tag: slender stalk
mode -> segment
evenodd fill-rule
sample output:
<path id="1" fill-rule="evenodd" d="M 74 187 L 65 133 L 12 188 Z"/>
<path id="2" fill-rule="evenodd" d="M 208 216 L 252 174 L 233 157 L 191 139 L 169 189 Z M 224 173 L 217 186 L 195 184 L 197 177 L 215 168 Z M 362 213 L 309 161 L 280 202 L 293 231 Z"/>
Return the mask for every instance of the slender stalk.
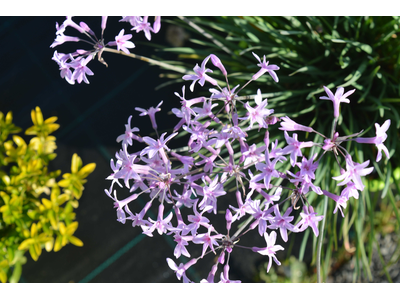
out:
<path id="1" fill-rule="evenodd" d="M 317 263 L 316 261 L 317 267 L 317 281 L 318 283 L 322 283 L 321 272 L 321 257 L 323 238 L 326 218 L 328 203 L 328 198 L 326 195 L 324 198 L 324 204 L 323 213 L 324 217 L 322 221 L 320 233 L 318 238 L 317 251 Z M 333 137 L 333 133 L 334 134 L 337 121 L 337 118 L 335 118 L 332 125 L 331 135 L 329 136 Z"/>
<path id="2" fill-rule="evenodd" d="M 325 196 L 324 203 L 324 208 L 323 213 L 324 217 L 322 221 L 321 228 L 318 239 L 317 250 L 317 263 L 316 261 L 317 269 L 317 281 L 318 283 L 322 283 L 321 268 L 321 258 L 322 246 L 324 231 L 325 224 L 326 218 L 327 209 L 328 205 L 328 198 L 329 197 Z"/>
<path id="3" fill-rule="evenodd" d="M 110 52 L 123 55 L 144 61 L 154 65 L 157 65 L 166 69 L 172 70 L 177 72 L 180 73 L 186 74 L 191 71 L 183 67 L 174 66 L 166 63 L 162 62 L 146 57 L 131 53 L 130 54 L 126 54 L 125 52 L 110 48 L 105 47 L 103 50 L 105 52 Z"/>

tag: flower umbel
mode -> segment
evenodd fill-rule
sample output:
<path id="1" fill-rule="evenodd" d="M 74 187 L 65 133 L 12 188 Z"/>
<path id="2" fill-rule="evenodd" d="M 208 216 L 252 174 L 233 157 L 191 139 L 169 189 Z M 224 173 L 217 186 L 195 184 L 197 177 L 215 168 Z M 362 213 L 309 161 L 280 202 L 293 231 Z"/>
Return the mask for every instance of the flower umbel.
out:
<path id="1" fill-rule="evenodd" d="M 101 35 L 99 39 L 92 29 L 85 22 L 80 22 L 79 25 L 72 20 L 72 17 L 68 16 L 64 22 L 60 25 L 56 22 L 56 37 L 54 41 L 49 47 L 53 48 L 68 42 L 83 42 L 92 46 L 90 50 L 83 50 L 79 49 L 74 52 L 60 55 L 55 51 L 52 59 L 58 64 L 61 71 L 60 76 L 65 79 L 68 83 L 73 84 L 77 81 L 79 83 L 83 82 L 90 84 L 85 75 L 93 75 L 93 73 L 86 65 L 89 61 L 97 56 L 99 61 L 106 66 L 108 66 L 102 56 L 104 51 L 112 51 L 106 46 L 116 46 L 118 51 L 122 51 L 126 54 L 130 54 L 129 49 L 135 48 L 135 44 L 131 41 L 132 34 L 124 34 L 126 29 L 122 29 L 116 37 L 115 35 L 115 40 L 105 43 L 104 38 L 104 32 L 106 28 L 108 17 L 104 15 L 101 20 Z M 156 17 L 152 28 L 147 21 L 148 17 L 124 17 L 121 21 L 127 21 L 133 23 L 134 28 L 130 30 L 144 31 L 147 38 L 150 40 L 150 32 L 157 33 L 160 29 L 160 17 Z M 63 33 L 70 27 L 78 31 L 84 38 L 66 35 Z M 71 71 L 72 68 L 76 71 Z"/>
<path id="2" fill-rule="evenodd" d="M 216 255 L 207 277 L 200 282 L 214 282 L 218 275 L 223 283 L 236 282 L 229 279 L 230 256 L 235 254 L 237 247 L 250 250 L 269 257 L 267 272 L 269 272 L 273 261 L 280 266 L 276 253 L 285 248 L 276 244 L 277 230 L 285 243 L 292 235 L 310 228 L 316 236 L 322 237 L 318 223 L 327 215 L 317 215 L 310 203 L 317 205 L 321 195 L 327 196 L 336 202 L 335 214 L 339 208 L 342 217 L 350 197 L 358 198 L 359 192 L 363 190 L 362 177 L 372 173 L 373 167 L 367 168 L 369 161 L 357 163 L 342 144 L 348 141 L 376 144 L 379 151 L 377 158 L 379 162 L 382 150 L 388 156 L 387 148 L 383 145 L 390 123 L 388 119 L 382 126 L 376 125 L 376 138 L 358 138 L 362 132 L 340 137 L 337 128 L 340 102 L 350 102 L 347 98 L 354 90 L 346 92 L 340 86 L 334 95 L 325 87 L 328 97 L 320 97 L 332 101 L 334 106 L 334 119 L 330 137 L 326 136 L 310 127 L 299 124 L 286 116 L 282 116 L 279 129 L 284 131 L 281 137 L 270 143 L 270 130 L 279 120 L 273 109 L 267 109 L 268 103 L 259 89 L 254 97 L 255 106 L 242 99 L 253 99 L 237 95 L 250 83 L 267 72 L 278 83 L 278 78 L 275 72 L 279 67 L 275 65 L 269 65 L 264 54 L 263 61 L 253 53 L 259 62 L 257 66 L 261 68 L 246 84 L 231 88 L 227 71 L 219 58 L 212 53 L 202 61 L 201 66 L 195 65 L 194 74 L 183 75 L 183 80 L 190 80 L 190 90 L 193 91 L 195 83 L 203 87 L 206 81 L 214 85 L 205 95 L 187 100 L 184 86 L 181 95 L 174 93 L 180 100 L 180 106 L 172 111 L 179 120 L 170 126 L 172 133 L 164 132 L 159 137 L 155 115 L 159 111 L 162 101 L 155 107 L 147 109 L 136 107 L 141 116 L 149 115 L 155 134 L 142 137 L 135 134 L 139 129 L 131 126 L 132 116 L 128 118 L 124 133 L 118 136 L 117 141 L 122 143 L 122 148 L 116 155 L 117 161 L 110 164 L 113 173 L 106 178 L 111 181 L 111 187 L 104 192 L 113 199 L 118 221 L 132 220 L 132 226 L 139 226 L 147 236 L 152 237 L 154 231 L 172 236 L 175 244 L 173 254 L 177 259 L 181 256 L 193 257 L 192 247 L 200 248 L 199 255 L 188 263 L 178 265 L 168 257 L 167 262 L 170 267 L 183 282 L 192 282 L 185 274 L 189 267 L 207 256 Z M 338 186 L 346 185 L 339 196 L 319 187 L 318 173 L 325 161 L 321 159 L 324 155 L 334 155 L 335 161 L 341 168 L 341 175 L 332 178 L 339 181 Z M 266 247 L 247 246 L 242 237 L 250 231 L 256 232 L 265 239 Z M 226 86 L 220 87 L 217 81 L 205 73 L 213 73 L 205 66 L 210 61 L 225 76 Z M 139 213 L 133 214 L 127 206 L 140 195 L 148 196 L 149 200 Z M 151 31 L 146 18 L 124 17 L 136 30 Z M 70 76 L 65 67 L 65 55 L 56 53 L 53 58 L 61 64 L 60 69 L 65 78 Z M 115 190 L 118 186 L 128 188 L 132 195 L 122 200 L 117 199 Z M 145 216 L 150 208 L 158 205 L 158 215 L 156 220 Z M 289 137 L 288 131 L 305 131 L 307 140 L 299 141 L 297 132 Z M 296 224 L 292 224 L 295 217 L 290 214 L 301 207 L 301 220 Z M 226 226 L 214 226 L 214 219 L 224 215 Z M 187 138 L 177 149 L 171 146 L 178 137 Z M 265 131 L 261 138 L 253 138 L 252 130 Z M 138 152 L 128 153 L 128 146 L 140 147 Z M 228 197 L 228 192 L 235 192 L 235 197 Z M 164 211 L 168 206 L 170 211 L 164 216 Z M 83 30 L 88 30 L 84 25 L 80 25 Z M 308 138 L 314 133 L 317 138 Z M 302 157 L 301 162 L 297 162 L 297 157 Z M 118 36 L 125 36 L 122 30 Z"/>

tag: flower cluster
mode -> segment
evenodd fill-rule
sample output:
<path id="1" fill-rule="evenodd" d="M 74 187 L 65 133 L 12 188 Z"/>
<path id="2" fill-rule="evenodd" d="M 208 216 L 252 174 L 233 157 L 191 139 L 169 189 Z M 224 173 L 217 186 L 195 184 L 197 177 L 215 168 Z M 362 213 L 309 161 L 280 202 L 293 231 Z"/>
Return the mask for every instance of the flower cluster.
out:
<path id="1" fill-rule="evenodd" d="M 64 78 L 69 84 L 74 84 L 76 80 L 79 84 L 83 81 L 89 85 L 87 75 L 93 75 L 93 73 L 86 65 L 97 56 L 100 62 L 107 66 L 107 64 L 102 57 L 103 52 L 107 50 L 107 46 L 116 46 L 118 51 L 122 51 L 129 55 L 129 50 L 135 47 L 134 43 L 130 41 L 132 34 L 126 34 L 123 28 L 116 37 L 115 35 L 115 40 L 105 43 L 104 38 L 104 33 L 106 26 L 108 17 L 103 16 L 101 22 L 101 35 L 99 40 L 96 35 L 86 23 L 80 21 L 79 26 L 70 16 L 60 25 L 56 22 L 56 38 L 50 47 L 53 48 L 67 42 L 77 42 L 81 41 L 91 45 L 93 47 L 88 50 L 77 49 L 75 52 L 66 54 L 55 51 L 52 59 L 58 64 L 61 78 Z M 157 33 L 161 27 L 161 17 L 156 17 L 152 26 L 148 21 L 148 17 L 130 16 L 125 16 L 119 22 L 129 22 L 133 27 L 130 29 L 138 32 L 143 31 L 147 39 L 151 41 L 151 33 Z M 76 30 L 81 34 L 86 38 L 81 38 L 74 36 L 64 35 L 65 31 L 69 26 Z"/>
<path id="2" fill-rule="evenodd" d="M 177 93 L 181 106 L 171 110 L 179 120 L 172 133 L 163 132 L 160 136 L 157 130 L 156 115 L 161 109 L 162 102 L 154 109 L 135 108 L 144 116 L 148 115 L 158 138 L 138 135 L 139 129 L 131 126 L 131 115 L 125 127 L 125 133 L 116 138 L 122 147 L 116 154 L 116 162 L 111 158 L 112 174 L 106 178 L 112 183 L 105 192 L 114 202 L 118 222 L 132 221 L 132 225 L 141 227 L 143 234 L 152 237 L 154 233 L 172 235 L 176 244 L 174 255 L 178 259 L 181 255 L 192 258 L 187 246 L 197 244 L 202 246 L 201 255 L 184 264 L 177 265 L 171 258 L 167 258 L 168 265 L 183 282 L 192 282 L 186 275 L 187 270 L 208 254 L 213 253 L 218 256 L 208 275 L 200 282 L 214 282 L 220 265 L 222 269 L 219 274 L 220 282 L 238 282 L 229 279 L 229 259 L 235 247 L 240 247 L 269 257 L 268 272 L 273 262 L 280 265 L 275 253 L 285 248 L 276 244 L 277 231 L 284 242 L 288 241 L 288 233 L 302 232 L 310 226 L 315 235 L 319 236 L 318 223 L 325 217 L 317 214 L 305 195 L 312 193 L 328 196 L 336 202 L 335 214 L 338 208 L 342 214 L 350 197 L 358 198 L 358 192 L 364 189 L 361 177 L 371 173 L 374 168 L 368 167 L 369 161 L 357 164 L 341 143 L 351 140 L 361 143 L 374 143 L 379 149 L 377 161 L 381 159 L 381 149 L 388 156 L 388 151 L 383 144 L 391 120 L 386 121 L 381 127 L 376 123 L 377 135 L 374 139 L 357 137 L 361 133 L 342 137 L 335 131 L 340 102 L 349 102 L 347 98 L 354 90 L 343 94 L 343 88 L 339 87 L 335 95 L 326 87 L 327 97 L 320 98 L 332 100 L 334 107 L 334 118 L 332 134 L 329 138 L 312 128 L 299 124 L 287 117 L 278 118 L 273 115 L 275 110 L 267 108 L 268 103 L 259 89 L 253 101 L 245 101 L 237 94 L 244 88 L 230 88 L 225 67 L 216 55 L 212 54 L 205 58 L 200 67 L 196 64 L 193 74 L 183 76 L 184 80 L 192 81 L 190 88 L 192 92 L 197 82 L 201 86 L 210 83 L 213 87 L 209 89 L 210 96 L 186 99 L 184 85 L 181 96 Z M 339 181 L 338 186 L 346 186 L 338 196 L 315 185 L 315 173 L 325 153 L 333 153 L 342 173 L 332 179 Z M 259 63 L 260 70 L 252 77 L 250 82 L 267 73 L 278 83 L 277 65 L 269 65 L 253 53 Z M 270 142 L 268 128 L 279 121 L 287 146 L 278 149 L 278 140 Z M 239 238 L 253 229 L 266 241 L 257 245 L 242 245 Z M 189 135 L 187 147 L 172 150 L 167 146 L 182 130 Z M 288 134 L 292 131 L 303 131 L 317 134 L 323 138 L 323 142 L 299 141 L 297 133 Z M 210 221 L 210 215 L 218 215 L 220 211 L 224 211 L 226 230 L 217 230 Z M 128 205 L 139 197 L 147 194 L 149 200 L 140 212 L 132 212 Z M 221 87 L 219 81 L 209 75 L 214 71 L 205 67 L 209 61 L 225 76 L 227 87 Z M 261 144 L 248 143 L 247 138 L 255 131 L 265 130 L 264 140 Z M 233 186 L 235 193 L 236 202 L 223 206 L 220 201 Z M 118 199 L 115 183 L 130 190 L 131 195 L 124 199 Z M 152 206 L 158 206 L 157 220 L 145 216 Z M 127 148 L 134 143 L 143 145 L 140 152 L 130 153 Z M 302 208 L 298 222 L 293 222 L 295 216 L 291 213 Z M 246 114 L 238 115 L 238 105 L 244 106 Z M 322 149 L 319 157 L 311 150 L 316 147 Z M 307 148 L 311 154 L 308 159 L 302 154 Z M 340 165 L 340 155 L 345 159 L 345 168 Z M 167 206 L 171 208 L 169 213 L 163 214 Z M 235 224 L 238 228 L 232 231 Z M 298 169 L 292 171 L 286 168 Z"/>

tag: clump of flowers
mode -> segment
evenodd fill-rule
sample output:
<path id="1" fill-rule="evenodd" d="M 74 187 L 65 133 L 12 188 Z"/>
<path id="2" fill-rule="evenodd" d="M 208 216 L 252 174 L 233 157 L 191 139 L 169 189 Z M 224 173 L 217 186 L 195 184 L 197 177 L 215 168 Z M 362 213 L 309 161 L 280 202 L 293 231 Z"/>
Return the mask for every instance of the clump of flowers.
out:
<path id="1" fill-rule="evenodd" d="M 131 126 L 131 115 L 125 127 L 125 132 L 116 139 L 122 146 L 116 154 L 116 161 L 111 159 L 112 174 L 106 178 L 112 183 L 105 193 L 113 200 L 119 222 L 131 221 L 133 226 L 140 226 L 143 233 L 150 237 L 155 233 L 172 235 L 176 243 L 174 254 L 176 259 L 182 255 L 192 259 L 187 263 L 178 265 L 170 258 L 166 259 L 169 266 L 183 282 L 192 282 L 186 274 L 187 270 L 207 255 L 215 254 L 217 258 L 209 273 L 201 282 L 241 282 L 229 279 L 229 260 L 237 246 L 269 257 L 268 272 L 273 264 L 281 265 L 275 254 L 285 248 L 276 244 L 278 231 L 284 242 L 288 241 L 288 234 L 301 232 L 310 227 L 315 235 L 319 235 L 318 225 L 325 215 L 318 215 L 307 198 L 310 193 L 326 196 L 336 202 L 335 214 L 339 209 L 343 217 L 350 196 L 358 199 L 358 193 L 364 189 L 362 178 L 373 171 L 369 161 L 357 163 L 342 144 L 348 141 L 375 144 L 379 150 L 377 160 L 381 159 L 382 150 L 389 159 L 388 149 L 383 145 L 391 120 L 386 120 L 383 125 L 376 124 L 376 137 L 370 138 L 359 137 L 362 132 L 343 137 L 336 131 L 340 103 L 349 103 L 348 97 L 356 90 L 345 92 L 340 86 L 334 94 L 325 86 L 326 95 L 319 98 L 332 101 L 334 109 L 333 127 L 329 136 L 319 132 L 310 127 L 299 124 L 287 117 L 277 118 L 273 109 L 268 109 L 268 100 L 263 97 L 260 89 L 251 101 L 238 95 L 247 84 L 265 74 L 278 83 L 277 66 L 270 64 L 253 52 L 260 68 L 242 88 L 230 86 L 226 69 L 219 58 L 214 53 L 206 57 L 201 64 L 194 67 L 194 74 L 186 74 L 182 79 L 192 81 L 189 90 L 193 91 L 197 83 L 201 86 L 211 83 L 210 96 L 186 99 L 184 85 L 181 96 L 177 93 L 181 106 L 171 110 L 179 120 L 171 133 L 163 132 L 160 136 L 157 129 L 156 113 L 160 111 L 162 102 L 154 109 L 135 108 L 144 116 L 148 115 L 158 138 L 138 135 L 139 128 Z M 332 153 L 341 172 L 332 178 L 338 182 L 337 186 L 345 186 L 338 196 L 316 185 L 315 171 L 320 167 L 321 158 Z M 286 144 L 284 148 L 278 148 L 278 141 L 269 141 L 269 128 L 279 122 Z M 172 150 L 168 145 L 182 130 L 189 135 L 187 147 Z M 210 215 L 218 215 L 223 210 L 227 229 L 219 232 L 210 221 Z M 316 134 L 322 138 L 321 142 L 299 141 L 297 133 L 290 134 L 291 130 Z M 254 229 L 262 238 L 253 245 L 243 245 L 239 239 Z M 144 195 L 150 199 L 140 212 L 132 212 L 128 206 L 131 202 Z M 210 61 L 225 77 L 227 86 L 221 87 L 219 82 L 211 76 L 214 70 L 206 68 Z M 250 144 L 247 140 L 253 131 L 265 132 L 262 144 Z M 218 201 L 234 186 L 236 202 L 223 205 Z M 201 255 L 193 258 L 187 248 L 190 243 L 202 247 Z M 115 184 L 130 191 L 131 196 L 119 200 Z M 152 206 L 159 207 L 156 221 L 145 215 Z M 127 148 L 134 144 L 144 145 L 141 151 L 130 153 Z M 295 224 L 293 211 L 301 209 L 300 220 Z M 246 114 L 238 115 L 238 106 L 244 106 Z M 283 204 L 290 200 L 290 206 L 283 212 Z M 164 214 L 167 208 L 171 208 L 171 212 Z M 309 158 L 303 154 L 307 149 Z"/>
<path id="2" fill-rule="evenodd" d="M 92 48 L 87 50 L 79 49 L 72 53 L 59 53 L 55 51 L 52 59 L 58 64 L 61 78 L 64 78 L 68 83 L 72 84 L 84 82 L 89 84 L 87 76 L 95 75 L 86 65 L 97 56 L 99 62 L 107 66 L 107 64 L 102 56 L 103 52 L 112 50 L 106 46 L 117 46 L 117 51 L 121 51 L 126 54 L 130 54 L 129 49 L 135 48 L 135 44 L 131 41 L 132 34 L 126 34 L 123 28 L 113 41 L 105 42 L 104 37 L 104 32 L 106 28 L 108 17 L 103 16 L 101 20 L 101 34 L 99 39 L 93 30 L 84 22 L 76 23 L 69 15 L 64 22 L 60 25 L 56 22 L 56 38 L 50 47 L 53 48 L 65 43 L 66 42 L 83 42 L 92 46 Z M 158 33 L 161 27 L 161 19 L 159 16 L 155 17 L 154 23 L 151 26 L 147 16 L 142 17 L 138 16 L 125 16 L 119 22 L 128 22 L 133 26 L 130 30 L 135 30 L 137 33 L 143 31 L 147 39 L 151 40 L 151 33 Z M 69 26 L 79 32 L 84 38 L 66 35 L 64 33 Z"/>

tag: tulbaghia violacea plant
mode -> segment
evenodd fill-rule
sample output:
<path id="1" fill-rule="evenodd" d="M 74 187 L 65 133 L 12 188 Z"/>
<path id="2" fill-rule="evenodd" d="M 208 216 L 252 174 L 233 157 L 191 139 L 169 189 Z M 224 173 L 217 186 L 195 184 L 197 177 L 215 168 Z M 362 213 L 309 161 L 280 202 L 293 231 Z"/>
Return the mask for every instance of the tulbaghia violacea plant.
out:
<path id="1" fill-rule="evenodd" d="M 50 47 L 53 48 L 67 42 L 85 42 L 93 47 L 87 50 L 77 49 L 75 52 L 66 54 L 55 51 L 52 58 L 59 66 L 60 76 L 65 79 L 69 84 L 74 84 L 76 80 L 79 84 L 83 81 L 89 85 L 87 75 L 93 75 L 93 73 L 86 65 L 97 56 L 100 62 L 107 66 L 107 64 L 102 56 L 103 52 L 116 52 L 121 51 L 128 56 L 130 53 L 129 49 L 135 48 L 135 45 L 131 40 L 133 34 L 125 34 L 124 28 L 115 36 L 115 40 L 107 42 L 104 41 L 104 30 L 105 32 L 108 17 L 103 16 L 101 20 L 101 34 L 99 39 L 92 29 L 84 22 L 75 23 L 70 16 L 60 25 L 56 22 L 56 38 Z M 151 41 L 151 33 L 158 33 L 161 27 L 161 17 L 156 16 L 153 25 L 148 21 L 148 17 L 130 16 L 125 16 L 119 22 L 129 22 L 133 27 L 130 29 L 138 32 L 143 31 L 147 39 Z M 70 36 L 63 34 L 69 26 L 74 29 L 83 37 Z M 117 50 L 106 47 L 108 46 L 116 46 Z"/>
<path id="2" fill-rule="evenodd" d="M 105 192 L 114 202 L 119 222 L 131 221 L 133 226 L 140 226 L 145 235 L 152 237 L 154 233 L 172 235 L 176 244 L 174 255 L 176 259 L 183 255 L 192 259 L 187 263 L 178 265 L 170 258 L 166 259 L 169 266 L 183 282 L 192 282 L 185 272 L 204 257 L 212 253 L 218 257 L 208 275 L 201 282 L 214 282 L 220 278 L 220 282 L 237 282 L 229 279 L 229 259 L 237 246 L 269 257 L 268 272 L 273 262 L 280 265 L 275 252 L 285 249 L 280 245 L 275 245 L 278 231 L 284 242 L 288 241 L 288 234 L 301 232 L 310 227 L 315 235 L 319 235 L 318 223 L 325 217 L 317 214 L 307 199 L 309 193 L 327 196 L 336 202 L 335 214 L 339 208 L 342 215 L 350 197 L 358 198 L 358 192 L 364 189 L 361 177 L 371 173 L 374 167 L 368 167 L 369 161 L 359 163 L 355 162 L 342 143 L 350 140 L 361 143 L 374 143 L 379 149 L 377 161 L 381 159 L 381 150 L 389 157 L 384 143 L 390 119 L 381 126 L 376 124 L 377 136 L 373 138 L 358 137 L 361 133 L 340 137 L 336 130 L 339 113 L 339 104 L 350 102 L 347 98 L 354 90 L 346 92 L 340 86 L 334 95 L 329 89 L 324 88 L 328 96 L 320 97 L 332 101 L 334 108 L 333 128 L 330 135 L 326 136 L 310 127 L 299 124 L 287 117 L 278 118 L 274 116 L 274 110 L 267 108 L 268 103 L 259 89 L 253 101 L 244 101 L 237 95 L 249 83 L 267 72 L 275 82 L 279 81 L 275 72 L 280 67 L 264 62 L 254 53 L 261 69 L 242 87 L 230 88 L 226 69 L 219 58 L 213 54 L 206 57 L 200 67 L 196 65 L 193 74 L 184 75 L 182 79 L 192 81 L 190 88 L 192 92 L 197 82 L 201 86 L 211 83 L 210 96 L 186 99 L 184 85 L 181 95 L 174 93 L 179 97 L 181 106 L 171 110 L 179 120 L 172 133 L 158 133 L 155 114 L 160 111 L 161 103 L 155 108 L 137 110 L 150 117 L 157 139 L 146 136 L 142 137 L 137 134 L 138 128 L 131 128 L 131 115 L 125 127 L 125 132 L 116 139 L 123 146 L 116 154 L 116 162 L 111 158 L 112 174 L 106 178 L 112 183 Z M 315 185 L 315 173 L 323 156 L 329 153 L 333 153 L 341 172 L 332 179 L 339 181 L 338 186 L 345 186 L 339 196 Z M 269 126 L 274 126 L 279 121 L 287 146 L 278 149 L 278 141 L 269 142 Z M 174 150 L 167 146 L 182 131 L 186 131 L 189 137 L 187 147 Z M 227 86 L 223 87 L 209 75 L 214 71 L 205 67 L 209 61 L 225 75 Z M 210 220 L 210 215 L 217 215 L 223 210 L 226 223 L 226 231 L 217 231 Z M 293 130 L 316 134 L 322 137 L 323 142 L 299 141 L 297 133 L 290 134 Z M 253 245 L 243 245 L 239 238 L 255 229 L 262 239 Z M 131 212 L 128 204 L 145 194 L 149 200 L 140 212 Z M 264 143 L 258 145 L 248 143 L 247 139 L 255 130 L 265 132 Z M 232 187 L 236 187 L 235 202 L 222 206 L 219 201 Z M 201 255 L 193 259 L 187 248 L 190 242 L 202 246 Z M 124 199 L 118 199 L 115 183 L 130 190 L 131 195 Z M 159 207 L 156 221 L 145 215 L 152 206 Z M 127 148 L 134 143 L 143 145 L 142 151 L 130 153 Z M 299 220 L 295 225 L 292 211 L 301 209 Z M 241 104 L 246 110 L 246 115 L 238 115 L 237 108 Z M 322 148 L 319 156 L 311 150 L 316 147 Z M 304 149 L 308 149 L 310 153 L 308 160 L 303 154 Z M 283 205 L 287 200 L 291 202 L 283 212 Z M 170 212 L 165 216 L 166 207 Z M 285 165 L 294 169 L 284 169 Z"/>

